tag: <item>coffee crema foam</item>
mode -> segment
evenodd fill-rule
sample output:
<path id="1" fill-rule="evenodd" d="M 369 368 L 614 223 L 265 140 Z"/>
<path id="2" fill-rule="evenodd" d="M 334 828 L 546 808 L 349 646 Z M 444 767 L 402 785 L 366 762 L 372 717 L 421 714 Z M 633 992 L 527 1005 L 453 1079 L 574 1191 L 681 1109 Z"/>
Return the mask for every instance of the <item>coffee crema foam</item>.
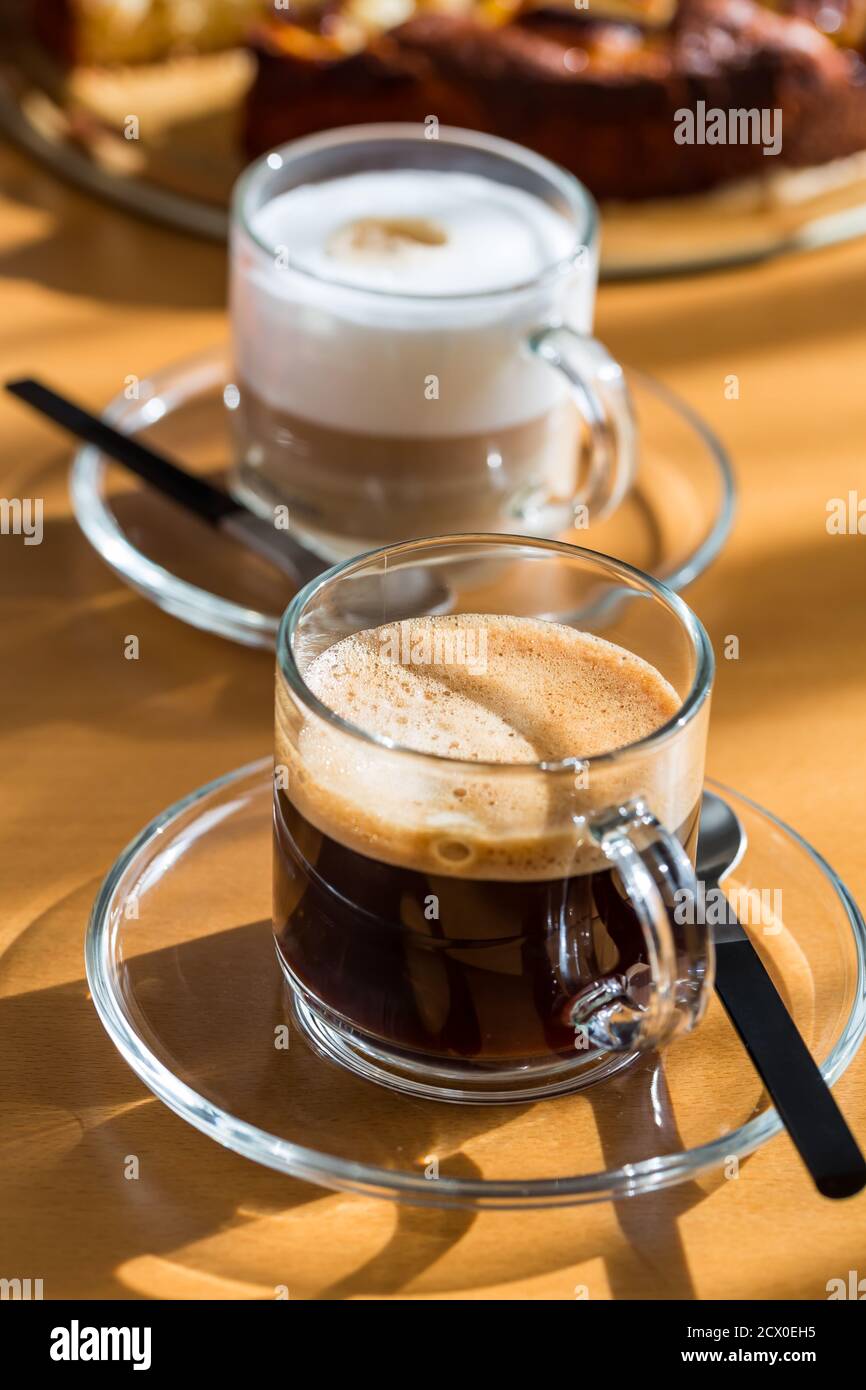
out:
<path id="1" fill-rule="evenodd" d="M 641 794 L 659 819 L 673 831 L 686 821 L 700 794 L 702 771 L 692 749 L 675 740 L 664 750 L 625 752 L 615 765 L 543 772 L 535 764 L 589 759 L 636 743 L 668 722 L 682 706 L 679 695 L 658 670 L 640 657 L 598 636 L 541 619 L 462 613 L 414 618 L 349 635 L 313 658 L 303 674 L 305 682 L 322 703 L 354 727 L 427 757 L 375 746 L 302 711 L 277 675 L 277 761 L 289 768 L 289 798 L 317 829 L 362 854 L 423 872 L 469 878 L 544 879 L 591 872 L 605 864 L 604 855 L 587 832 L 585 816 Z"/>

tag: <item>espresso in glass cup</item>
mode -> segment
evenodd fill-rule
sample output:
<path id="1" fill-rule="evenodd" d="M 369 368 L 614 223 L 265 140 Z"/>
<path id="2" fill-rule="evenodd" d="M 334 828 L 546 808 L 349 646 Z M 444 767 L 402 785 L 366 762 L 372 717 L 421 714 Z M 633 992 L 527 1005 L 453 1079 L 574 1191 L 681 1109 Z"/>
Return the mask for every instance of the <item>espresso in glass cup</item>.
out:
<path id="1" fill-rule="evenodd" d="M 618 504 L 632 482 L 636 455 L 635 428 L 623 370 L 592 334 L 598 259 L 598 213 L 588 192 L 563 170 L 516 144 L 467 130 L 394 123 L 323 132 L 273 151 L 252 164 L 237 183 L 232 208 L 230 283 L 233 383 L 227 396 L 235 446 L 233 489 L 264 516 L 286 507 L 291 530 L 328 559 L 341 559 L 379 545 L 436 532 L 495 531 L 556 535 L 575 522 L 597 521 Z"/>
<path id="2" fill-rule="evenodd" d="M 282 619 L 277 648 L 274 932 L 299 1025 L 319 1052 L 366 1077 L 407 1093 L 460 1102 L 522 1100 L 570 1091 L 606 1077 L 642 1053 L 692 1029 L 701 1019 L 713 978 L 712 943 L 705 926 L 678 921 L 678 893 L 695 893 L 694 868 L 713 666 L 707 635 L 690 609 L 664 586 L 621 562 L 561 542 L 469 534 L 401 544 L 337 566 L 299 592 Z"/>

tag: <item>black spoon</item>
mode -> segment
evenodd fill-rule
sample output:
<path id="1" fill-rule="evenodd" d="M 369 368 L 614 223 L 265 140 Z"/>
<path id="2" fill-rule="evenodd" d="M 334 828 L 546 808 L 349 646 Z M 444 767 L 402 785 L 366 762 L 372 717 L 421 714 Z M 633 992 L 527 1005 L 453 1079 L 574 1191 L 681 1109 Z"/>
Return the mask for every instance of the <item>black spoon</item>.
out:
<path id="1" fill-rule="evenodd" d="M 726 924 L 714 928 L 716 952 L 716 990 L 792 1140 L 821 1194 L 832 1199 L 851 1196 L 866 1186 L 866 1162 L 823 1077 L 742 925 L 729 912 Z M 703 796 L 697 857 L 697 875 L 709 893 L 732 870 L 744 852 L 747 837 L 737 815 L 720 796 L 706 791 Z"/>
<path id="2" fill-rule="evenodd" d="M 120 431 L 32 377 L 7 382 L 4 389 L 79 438 L 91 444 L 219 532 L 231 536 L 278 567 L 300 586 L 329 570 L 332 564 L 285 531 L 277 529 L 272 523 L 250 511 L 227 492 L 190 473 L 162 453 Z M 452 597 L 450 589 L 419 566 L 394 567 L 389 577 L 395 582 L 387 597 L 396 601 L 385 606 L 382 577 L 376 574 L 352 576 L 345 581 L 350 608 L 344 607 L 343 616 L 352 621 L 372 625 L 394 619 L 447 611 Z"/>

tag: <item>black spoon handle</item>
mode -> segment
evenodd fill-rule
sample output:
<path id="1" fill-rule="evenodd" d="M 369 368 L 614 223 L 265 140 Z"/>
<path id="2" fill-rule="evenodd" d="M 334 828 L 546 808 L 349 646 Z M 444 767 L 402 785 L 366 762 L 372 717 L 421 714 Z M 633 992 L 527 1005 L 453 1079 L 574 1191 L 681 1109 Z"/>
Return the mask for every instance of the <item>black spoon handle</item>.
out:
<path id="1" fill-rule="evenodd" d="M 103 419 L 90 413 L 37 380 L 27 378 L 5 383 L 6 390 L 77 437 L 97 446 L 103 453 L 125 465 L 127 469 L 222 533 L 227 534 L 268 560 L 290 576 L 296 584 L 305 584 L 329 568 L 329 563 L 300 543 L 286 531 L 278 531 L 273 524 L 249 511 L 225 491 L 188 472 L 167 456 L 116 429 Z"/>
<path id="2" fill-rule="evenodd" d="M 745 936 L 717 944 L 716 990 L 797 1149 L 821 1194 L 830 1198 L 845 1198 L 866 1187 L 866 1162 L 819 1069 L 806 1046 L 752 943 Z"/>
<path id="3" fill-rule="evenodd" d="M 164 455 L 116 429 L 100 418 L 88 412 L 35 379 L 26 378 L 5 383 L 6 390 L 78 437 L 98 447 L 105 453 L 121 462 L 132 472 L 212 525 L 243 510 L 229 494 L 202 479 L 187 472 Z"/>

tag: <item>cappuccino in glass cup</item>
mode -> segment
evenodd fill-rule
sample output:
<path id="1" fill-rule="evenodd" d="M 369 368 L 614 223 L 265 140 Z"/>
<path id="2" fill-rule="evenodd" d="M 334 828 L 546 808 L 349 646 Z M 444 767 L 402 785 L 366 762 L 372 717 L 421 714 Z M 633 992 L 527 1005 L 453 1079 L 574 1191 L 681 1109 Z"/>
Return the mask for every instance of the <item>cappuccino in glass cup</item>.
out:
<path id="1" fill-rule="evenodd" d="M 266 516 L 281 507 L 280 522 L 329 559 L 345 558 L 375 546 L 435 533 L 481 530 L 553 536 L 573 524 L 598 520 L 618 504 L 632 483 L 636 462 L 635 425 L 622 368 L 591 335 L 598 261 L 598 213 L 586 189 L 562 170 L 515 144 L 469 131 L 401 124 L 343 129 L 299 140 L 258 160 L 242 175 L 234 195 L 231 246 L 232 389 L 226 392 L 235 439 L 234 491 Z"/>

